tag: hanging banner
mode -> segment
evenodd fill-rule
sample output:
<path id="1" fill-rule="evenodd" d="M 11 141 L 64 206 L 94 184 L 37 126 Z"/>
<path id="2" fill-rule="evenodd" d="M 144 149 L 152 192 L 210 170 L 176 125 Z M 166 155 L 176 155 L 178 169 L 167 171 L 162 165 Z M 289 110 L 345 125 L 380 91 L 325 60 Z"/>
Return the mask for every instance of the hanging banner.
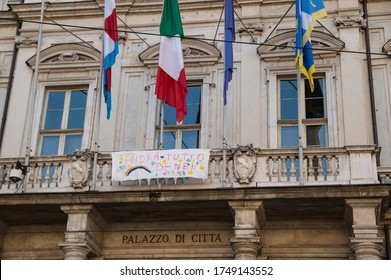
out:
<path id="1" fill-rule="evenodd" d="M 134 180 L 156 178 L 185 177 L 204 178 L 208 178 L 208 166 L 210 151 L 206 149 L 188 149 L 178 150 L 173 150 L 138 151 L 132 151 L 116 152 L 112 153 L 112 179 L 115 181 Z"/>

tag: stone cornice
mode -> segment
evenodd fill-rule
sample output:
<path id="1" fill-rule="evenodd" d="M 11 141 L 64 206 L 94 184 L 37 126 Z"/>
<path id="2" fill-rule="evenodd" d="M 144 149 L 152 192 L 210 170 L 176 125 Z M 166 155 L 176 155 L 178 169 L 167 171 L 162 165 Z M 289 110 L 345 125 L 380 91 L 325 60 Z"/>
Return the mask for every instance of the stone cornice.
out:
<path id="1" fill-rule="evenodd" d="M 15 15 L 11 12 L 7 11 L 0 11 L 0 17 L 2 20 L 0 22 L 0 27 L 4 27 L 15 26 L 16 28 L 16 24 L 17 24 Z M 7 20 L 8 19 L 10 20 Z"/>
<path id="2" fill-rule="evenodd" d="M 51 3 L 49 2 L 45 3 L 45 16 L 55 19 L 62 18 L 68 18 L 71 16 L 74 18 L 88 17 L 95 16 L 103 16 L 103 9 L 97 5 L 97 3 L 93 1 L 89 1 L 85 2 L 78 2 L 76 6 L 74 2 L 70 3 Z M 39 20 L 41 9 L 41 3 L 31 3 L 27 4 L 9 4 L 10 8 L 19 18 L 27 20 Z"/>
<path id="3" fill-rule="evenodd" d="M 275 187 L 271 186 L 267 188 L 252 187 L 238 188 L 183 190 L 158 190 L 161 194 L 159 201 L 221 201 L 223 200 L 232 201 L 236 198 L 243 200 L 266 200 L 279 198 L 280 199 L 290 199 L 305 198 L 309 199 L 318 198 L 354 198 L 361 197 L 364 192 L 366 197 L 382 199 L 382 203 L 386 203 L 389 198 L 391 191 L 391 185 L 367 184 L 369 185 L 334 185 L 331 187 L 324 186 L 288 187 Z M 100 192 L 66 193 L 5 194 L 0 194 L 0 205 L 57 204 L 67 204 L 80 203 L 85 204 L 147 202 L 150 202 L 150 190 L 143 191 Z"/>

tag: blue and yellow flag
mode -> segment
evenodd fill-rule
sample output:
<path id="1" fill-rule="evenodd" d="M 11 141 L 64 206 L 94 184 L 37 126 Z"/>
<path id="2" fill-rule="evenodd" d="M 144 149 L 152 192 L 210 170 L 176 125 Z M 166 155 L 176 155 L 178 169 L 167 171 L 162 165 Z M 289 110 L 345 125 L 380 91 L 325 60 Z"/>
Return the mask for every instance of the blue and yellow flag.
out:
<path id="1" fill-rule="evenodd" d="M 313 25 L 314 21 L 327 16 L 327 13 L 324 5 L 323 0 L 296 0 L 296 67 L 308 78 L 312 93 L 314 89 L 313 74 L 315 72 L 315 68 L 313 56 L 312 51 L 312 46 L 310 38 L 311 33 L 313 29 Z"/>

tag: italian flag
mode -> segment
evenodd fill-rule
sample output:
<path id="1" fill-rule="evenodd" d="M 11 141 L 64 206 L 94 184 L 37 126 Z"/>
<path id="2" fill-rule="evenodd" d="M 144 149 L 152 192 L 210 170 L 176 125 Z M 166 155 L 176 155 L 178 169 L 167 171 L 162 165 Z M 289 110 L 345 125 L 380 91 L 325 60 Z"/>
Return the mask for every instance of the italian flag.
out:
<path id="1" fill-rule="evenodd" d="M 158 68 L 155 92 L 158 99 L 162 100 L 168 105 L 176 108 L 176 118 L 177 122 L 181 122 L 187 114 L 186 103 L 187 90 L 186 79 L 184 68 L 181 40 L 184 36 L 178 3 L 178 0 L 164 0 L 163 9 L 160 27 L 160 33 L 161 37 L 160 42 L 159 64 Z"/>

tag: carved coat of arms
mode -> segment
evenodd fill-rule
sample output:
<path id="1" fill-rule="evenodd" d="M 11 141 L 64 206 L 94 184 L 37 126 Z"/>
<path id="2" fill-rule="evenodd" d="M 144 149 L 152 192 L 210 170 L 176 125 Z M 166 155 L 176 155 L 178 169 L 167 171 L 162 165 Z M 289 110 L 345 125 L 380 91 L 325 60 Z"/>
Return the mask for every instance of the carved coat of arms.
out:
<path id="1" fill-rule="evenodd" d="M 233 154 L 234 158 L 234 175 L 239 182 L 240 183 L 250 183 L 255 173 L 256 169 L 256 153 L 251 144 L 248 146 L 240 146 L 236 149 L 235 149 Z"/>
<path id="2" fill-rule="evenodd" d="M 84 151 L 76 151 L 71 155 L 69 156 L 70 162 L 69 174 L 70 180 L 71 183 L 73 188 L 81 188 L 85 186 L 88 181 L 89 178 L 91 173 L 91 157 L 88 150 Z"/>

